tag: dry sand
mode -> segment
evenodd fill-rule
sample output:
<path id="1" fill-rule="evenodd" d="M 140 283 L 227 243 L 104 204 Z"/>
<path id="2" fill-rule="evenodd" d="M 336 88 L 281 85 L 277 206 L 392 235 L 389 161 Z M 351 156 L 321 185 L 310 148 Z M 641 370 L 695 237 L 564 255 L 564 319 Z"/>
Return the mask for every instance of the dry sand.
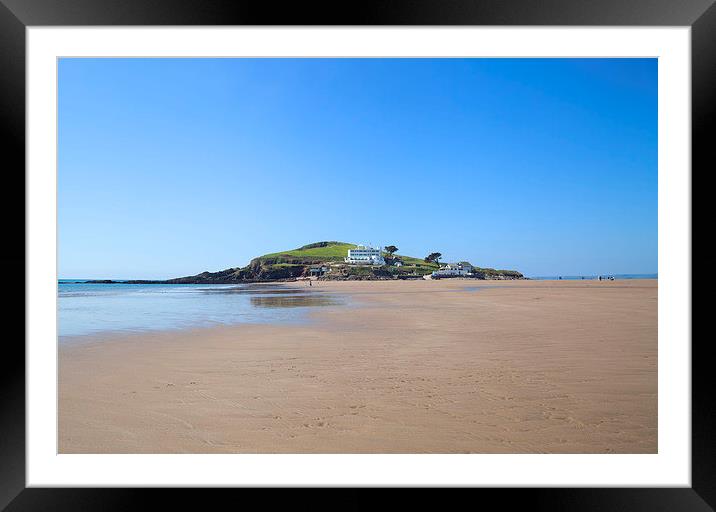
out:
<path id="1" fill-rule="evenodd" d="M 311 289 L 318 293 L 333 291 L 350 294 L 354 305 L 321 309 L 309 324 L 297 326 L 244 325 L 189 331 L 120 336 L 90 342 L 62 344 L 59 350 L 59 452 L 64 453 L 377 453 L 655 453 L 657 449 L 657 280 L 486 282 L 443 280 L 412 282 L 323 282 Z"/>

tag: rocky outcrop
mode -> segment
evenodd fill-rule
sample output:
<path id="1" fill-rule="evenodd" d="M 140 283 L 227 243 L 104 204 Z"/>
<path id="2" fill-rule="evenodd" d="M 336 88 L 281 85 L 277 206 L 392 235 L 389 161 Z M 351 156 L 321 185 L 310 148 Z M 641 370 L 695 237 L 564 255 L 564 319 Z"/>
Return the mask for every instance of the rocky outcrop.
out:
<path id="1" fill-rule="evenodd" d="M 233 268 L 215 272 L 203 272 L 197 275 L 171 279 L 163 282 L 170 284 L 232 284 L 246 282 L 262 282 L 288 280 L 292 280 L 307 274 L 310 266 L 301 264 L 270 264 L 255 258 L 247 267 L 241 268 Z"/>
<path id="2" fill-rule="evenodd" d="M 362 280 L 389 280 L 396 279 L 396 275 L 385 268 L 379 267 L 350 267 L 330 272 L 320 279 L 329 280 L 343 280 L 347 281 Z"/>

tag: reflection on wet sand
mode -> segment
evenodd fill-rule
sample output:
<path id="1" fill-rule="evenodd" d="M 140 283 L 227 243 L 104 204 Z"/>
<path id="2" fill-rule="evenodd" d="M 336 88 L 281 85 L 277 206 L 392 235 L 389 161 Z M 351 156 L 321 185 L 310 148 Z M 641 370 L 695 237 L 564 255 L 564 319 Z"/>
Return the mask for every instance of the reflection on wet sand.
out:
<path id="1" fill-rule="evenodd" d="M 307 307 L 333 306 L 343 304 L 343 301 L 334 296 L 326 295 L 318 295 L 301 293 L 293 295 L 276 295 L 252 296 L 250 298 L 251 304 L 256 307 L 278 308 Z"/>
<path id="2" fill-rule="evenodd" d="M 311 307 L 332 306 L 344 304 L 344 300 L 335 295 L 326 295 L 319 290 L 314 290 L 290 288 L 272 285 L 246 285 L 239 287 L 203 290 L 205 293 L 214 294 L 248 295 L 252 306 L 260 308 L 280 308 Z"/>

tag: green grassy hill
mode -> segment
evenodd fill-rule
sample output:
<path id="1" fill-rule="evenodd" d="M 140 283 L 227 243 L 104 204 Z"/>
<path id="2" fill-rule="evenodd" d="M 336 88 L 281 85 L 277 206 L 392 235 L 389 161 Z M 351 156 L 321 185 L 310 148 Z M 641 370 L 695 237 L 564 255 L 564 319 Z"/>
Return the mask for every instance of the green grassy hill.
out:
<path id="1" fill-rule="evenodd" d="M 304 261 L 308 263 L 329 262 L 341 262 L 347 255 L 347 251 L 356 247 L 356 245 L 348 243 L 335 241 L 324 241 L 303 246 L 297 249 L 267 254 L 254 259 L 270 264 L 293 263 Z"/>
<path id="2" fill-rule="evenodd" d="M 304 275 L 306 266 L 321 264 L 327 264 L 332 265 L 332 278 L 339 278 L 353 277 L 358 278 L 386 278 L 397 277 L 401 275 L 427 275 L 438 268 L 437 264 L 424 262 L 423 259 L 407 256 L 397 255 L 405 265 L 401 267 L 378 267 L 380 268 L 342 265 L 349 249 L 356 248 L 356 244 L 337 241 L 325 241 L 309 244 L 292 250 L 270 253 L 253 259 L 249 266 L 264 273 L 269 272 L 273 274 L 284 273 L 290 273 L 295 276 Z"/>

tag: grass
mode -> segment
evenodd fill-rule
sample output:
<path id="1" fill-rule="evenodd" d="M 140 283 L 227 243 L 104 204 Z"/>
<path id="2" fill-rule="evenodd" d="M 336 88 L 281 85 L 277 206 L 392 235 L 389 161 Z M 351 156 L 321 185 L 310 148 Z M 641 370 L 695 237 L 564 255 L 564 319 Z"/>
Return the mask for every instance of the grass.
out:
<path id="1" fill-rule="evenodd" d="M 311 244 L 297 249 L 267 254 L 260 257 L 263 260 L 276 260 L 276 263 L 292 263 L 296 260 L 303 259 L 313 261 L 319 260 L 322 261 L 342 261 L 347 255 L 348 249 L 356 248 L 356 245 L 342 242 L 322 242 L 315 244 Z"/>
<path id="2" fill-rule="evenodd" d="M 395 256 L 399 258 L 403 261 L 404 265 L 410 265 L 429 268 L 438 269 L 439 265 L 435 263 L 430 263 L 423 261 L 425 260 L 408 256 L 397 255 Z"/>

